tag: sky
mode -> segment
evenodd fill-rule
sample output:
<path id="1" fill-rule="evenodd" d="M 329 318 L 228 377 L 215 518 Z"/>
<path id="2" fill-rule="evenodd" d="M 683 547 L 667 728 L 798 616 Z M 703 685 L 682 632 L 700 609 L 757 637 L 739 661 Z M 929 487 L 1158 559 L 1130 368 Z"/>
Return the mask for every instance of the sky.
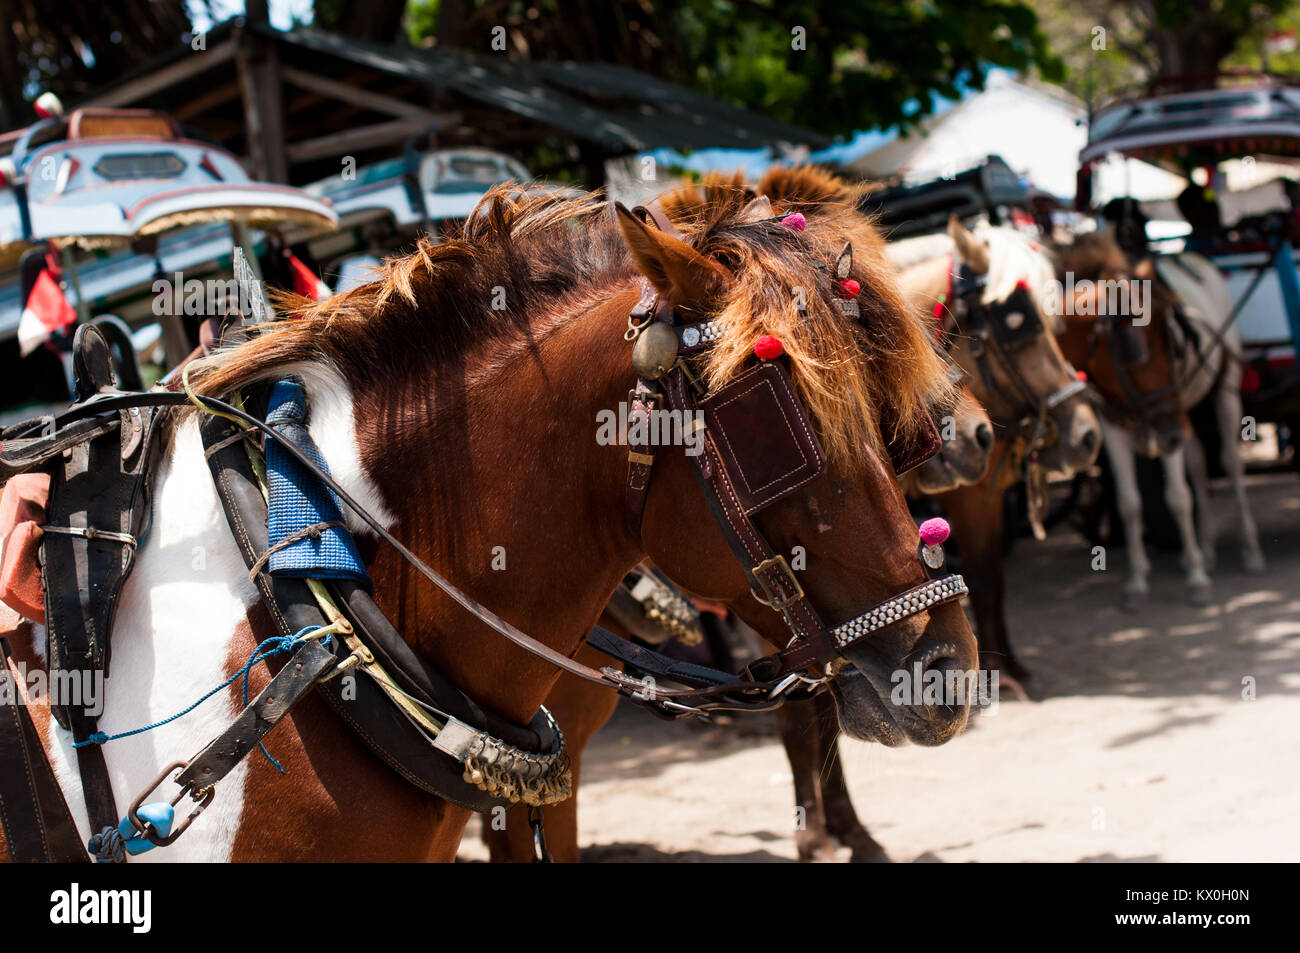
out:
<path id="1" fill-rule="evenodd" d="M 196 30 L 203 31 L 211 29 L 217 22 L 221 22 L 244 13 L 246 4 L 240 0 L 211 0 L 207 3 L 185 0 L 191 22 Z M 311 23 L 314 19 L 313 0 L 269 0 L 269 11 L 272 25 L 279 29 L 286 30 L 290 29 L 295 21 Z M 209 17 L 207 9 L 210 5 L 216 18 L 215 22 Z"/>

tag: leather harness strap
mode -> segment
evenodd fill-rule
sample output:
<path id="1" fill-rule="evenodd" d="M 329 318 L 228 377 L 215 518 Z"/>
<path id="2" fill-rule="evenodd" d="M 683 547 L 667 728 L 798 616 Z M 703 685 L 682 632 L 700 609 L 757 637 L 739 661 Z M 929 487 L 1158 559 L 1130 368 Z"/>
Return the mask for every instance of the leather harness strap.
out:
<path id="1" fill-rule="evenodd" d="M 45 604 L 47 655 L 51 675 L 65 688 L 74 682 L 84 687 L 75 697 L 51 697 L 50 712 L 60 726 L 72 732 L 91 828 L 96 832 L 116 827 L 120 819 L 102 749 L 96 744 L 85 744 L 98 730 L 90 693 L 97 692 L 109 673 L 112 622 L 122 587 L 134 563 L 137 539 L 146 530 L 149 517 L 148 476 L 158 442 L 155 413 L 130 406 L 118 412 L 116 425 L 66 450 L 53 464 L 48 517 L 51 531 L 43 536 L 40 555 Z M 108 344 L 98 326 L 90 324 L 79 327 L 73 345 L 76 397 L 82 402 L 116 392 Z"/>
<path id="2" fill-rule="evenodd" d="M 8 641 L 0 637 L 0 821 L 11 862 L 85 862 L 89 860 L 70 812 L 9 664 L 12 653 Z"/>

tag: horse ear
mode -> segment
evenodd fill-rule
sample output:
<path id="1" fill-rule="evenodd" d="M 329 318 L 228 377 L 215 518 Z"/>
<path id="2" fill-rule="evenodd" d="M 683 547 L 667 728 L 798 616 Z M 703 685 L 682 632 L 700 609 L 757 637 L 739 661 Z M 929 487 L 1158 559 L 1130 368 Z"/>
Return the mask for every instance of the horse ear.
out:
<path id="1" fill-rule="evenodd" d="M 643 222 L 621 203 L 615 203 L 616 217 L 620 233 L 638 268 L 660 293 L 674 303 L 690 306 L 704 306 L 712 303 L 722 296 L 729 275 L 722 265 L 701 254 L 682 241 Z"/>
<path id="2" fill-rule="evenodd" d="M 738 223 L 748 224 L 774 218 L 775 216 L 770 200 L 767 196 L 762 195 L 751 200 L 739 214 L 737 218 Z"/>
<path id="3" fill-rule="evenodd" d="M 989 267 L 989 262 L 987 246 L 982 242 L 970 231 L 963 226 L 955 214 L 949 218 L 948 233 L 954 242 L 961 257 L 969 266 L 974 274 L 987 274 Z"/>

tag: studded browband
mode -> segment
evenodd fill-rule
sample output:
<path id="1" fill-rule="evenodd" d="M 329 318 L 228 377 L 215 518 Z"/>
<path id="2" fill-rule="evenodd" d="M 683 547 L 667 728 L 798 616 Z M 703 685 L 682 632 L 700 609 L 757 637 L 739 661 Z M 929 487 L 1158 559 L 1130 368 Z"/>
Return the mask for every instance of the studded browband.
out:
<path id="1" fill-rule="evenodd" d="M 701 453 L 693 458 L 697 482 L 728 545 L 749 579 L 754 598 L 780 614 L 793 635 L 786 647 L 747 666 L 742 675 L 761 681 L 792 684 L 796 676 L 807 685 L 826 680 L 800 676 L 802 670 L 832 662 L 845 648 L 887 626 L 968 594 L 967 586 L 959 574 L 930 579 L 833 628 L 823 622 L 784 555 L 777 552 L 752 517 L 768 500 L 747 500 L 734 472 L 735 457 L 722 446 L 744 436 L 709 426 L 710 415 L 706 409 Z M 640 298 L 629 315 L 627 339 L 633 342 L 633 363 L 638 379 L 629 396 L 629 462 L 626 515 L 629 528 L 639 539 L 641 522 L 657 450 L 651 442 L 632 442 L 634 415 L 651 413 L 663 402 L 686 422 L 696 420 L 700 404 L 716 400 L 717 394 L 703 394 L 688 364 L 722 336 L 721 326 L 713 319 L 677 325 L 675 313 L 645 280 Z M 779 343 L 771 356 L 723 388 L 744 390 L 748 378 L 759 378 L 799 416 L 817 466 L 809 478 L 787 488 L 793 491 L 822 473 L 821 450 L 779 362 Z M 673 225 L 654 204 L 633 209 L 634 213 L 673 237 L 678 237 Z M 927 544 L 927 550 L 940 552 L 937 563 L 926 553 L 932 569 L 942 565 L 941 549 Z"/>

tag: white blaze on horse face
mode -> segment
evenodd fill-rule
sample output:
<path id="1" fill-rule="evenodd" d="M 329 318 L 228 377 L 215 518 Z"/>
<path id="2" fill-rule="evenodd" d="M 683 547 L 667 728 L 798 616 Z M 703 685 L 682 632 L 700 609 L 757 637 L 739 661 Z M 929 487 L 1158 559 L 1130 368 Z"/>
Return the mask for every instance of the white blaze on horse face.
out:
<path id="1" fill-rule="evenodd" d="M 370 475 L 364 469 L 357 440 L 353 401 L 350 388 L 337 369 L 320 364 L 301 364 L 285 368 L 283 377 L 293 374 L 302 379 L 308 397 L 310 434 L 324 458 L 334 479 L 388 531 L 397 520 Z M 370 527 L 345 505 L 344 517 L 352 534 L 374 535 Z"/>
<path id="2" fill-rule="evenodd" d="M 136 566 L 125 583 L 114 625 L 111 671 L 99 730 L 109 734 L 124 732 L 170 717 L 225 680 L 231 672 L 234 638 L 257 595 L 220 506 L 204 456 L 195 418 L 180 425 L 155 481 L 152 528 L 138 550 Z M 118 809 L 122 812 L 167 763 L 191 757 L 227 727 L 238 713 L 231 691 L 221 691 L 184 717 L 139 735 L 107 742 L 103 747 Z M 136 861 L 228 861 L 241 816 L 247 765 L 246 759 L 222 781 L 213 804 L 175 844 L 132 858 Z M 90 835 L 71 736 L 52 722 L 46 748 L 84 841 Z M 169 781 L 150 800 L 167 800 L 176 792 Z"/>

